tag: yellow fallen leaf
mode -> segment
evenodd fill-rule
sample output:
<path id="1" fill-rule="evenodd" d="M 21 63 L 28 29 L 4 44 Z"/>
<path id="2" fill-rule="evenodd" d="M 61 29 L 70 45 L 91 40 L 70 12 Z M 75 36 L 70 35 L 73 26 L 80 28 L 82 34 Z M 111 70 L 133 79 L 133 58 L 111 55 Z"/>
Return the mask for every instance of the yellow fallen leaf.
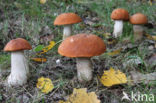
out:
<path id="1" fill-rule="evenodd" d="M 109 38 L 111 35 L 111 33 L 105 33 L 102 35 L 106 38 Z"/>
<path id="2" fill-rule="evenodd" d="M 38 88 L 42 91 L 40 92 L 46 93 L 46 94 L 53 90 L 54 86 L 51 80 L 52 79 L 42 77 L 40 78 L 39 78 L 37 83 L 36 86 Z"/>
<path id="3" fill-rule="evenodd" d="M 47 0 L 40 0 L 41 5 L 42 4 L 45 4 Z"/>
<path id="4" fill-rule="evenodd" d="M 149 34 L 145 34 L 146 37 L 151 40 L 155 40 L 156 42 L 156 36 L 153 36 Z"/>
<path id="5" fill-rule="evenodd" d="M 48 60 L 45 58 L 31 58 L 31 60 L 38 62 L 46 62 Z"/>
<path id="6" fill-rule="evenodd" d="M 65 102 L 61 100 L 57 103 L 71 103 L 69 102 Z"/>
<path id="7" fill-rule="evenodd" d="M 103 85 L 108 87 L 119 84 L 127 83 L 127 78 L 125 74 L 118 70 L 114 70 L 111 66 L 110 70 L 104 71 L 104 73 L 100 79 L 100 80 Z"/>
<path id="8" fill-rule="evenodd" d="M 69 97 L 67 101 L 59 101 L 59 103 L 100 103 L 100 99 L 99 101 L 96 94 L 94 93 L 96 92 L 93 92 L 87 93 L 87 89 L 86 88 L 76 89 L 74 88 L 73 94 L 70 96 Z"/>
<path id="9" fill-rule="evenodd" d="M 149 0 L 150 7 L 151 5 L 152 7 L 153 2 L 152 4 L 152 0 Z"/>
<path id="10" fill-rule="evenodd" d="M 153 40 L 155 40 L 156 42 L 156 36 L 152 36 Z"/>
<path id="11" fill-rule="evenodd" d="M 145 34 L 146 37 L 151 40 L 153 39 L 151 35 L 147 34 Z"/>
<path id="12" fill-rule="evenodd" d="M 122 48 L 115 50 L 106 54 L 110 55 L 108 56 L 114 56 L 120 54 L 120 53 L 122 49 Z"/>
<path id="13" fill-rule="evenodd" d="M 42 52 L 41 52 L 36 55 L 40 55 L 45 53 L 52 49 L 55 45 L 55 42 L 54 41 L 50 41 L 50 44 L 42 49 Z"/>

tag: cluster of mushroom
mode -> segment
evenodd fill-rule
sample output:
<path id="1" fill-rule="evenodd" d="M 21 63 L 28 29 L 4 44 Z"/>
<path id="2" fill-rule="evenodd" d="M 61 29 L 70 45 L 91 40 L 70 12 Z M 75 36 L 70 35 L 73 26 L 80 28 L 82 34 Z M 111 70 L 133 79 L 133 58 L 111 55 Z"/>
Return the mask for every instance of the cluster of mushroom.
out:
<path id="1" fill-rule="evenodd" d="M 63 40 L 64 40 L 59 47 L 58 51 L 61 55 L 69 57 L 76 57 L 77 65 L 77 72 L 79 81 L 90 81 L 92 78 L 92 64 L 90 59 L 92 56 L 96 56 L 102 54 L 106 49 L 106 47 L 102 39 L 92 34 L 79 34 L 72 36 L 70 36 L 72 32 L 72 24 L 78 23 L 82 21 L 80 17 L 77 15 L 73 13 L 65 13 L 60 15 L 59 15 L 54 22 L 54 25 L 64 25 L 63 36 Z M 11 52 L 11 72 L 8 78 L 7 82 L 9 86 L 20 86 L 26 83 L 28 78 L 29 72 L 29 68 L 27 60 L 24 54 L 24 50 L 29 50 L 33 48 L 31 46 L 25 39 L 21 38 L 16 38 L 18 39 L 14 39 L 7 43 L 8 44 L 4 47 L 4 51 L 8 51 Z"/>
<path id="2" fill-rule="evenodd" d="M 80 82 L 89 81 L 91 80 L 93 76 L 92 71 L 92 63 L 90 59 L 91 57 L 100 55 L 106 51 L 106 46 L 103 40 L 97 36 L 92 34 L 86 34 L 84 33 L 78 34 L 71 36 L 72 32 L 72 25 L 81 22 L 82 20 L 77 14 L 73 13 L 63 13 L 56 18 L 54 22 L 54 25 L 64 25 L 63 36 L 63 41 L 60 45 L 58 49 L 58 53 L 63 56 L 74 58 L 76 58 L 77 75 Z M 32 48 L 30 44 L 24 39 L 20 38 L 16 38 L 18 39 L 14 39 L 7 43 L 7 44 L 4 49 L 4 51 L 8 51 L 11 52 L 11 72 L 8 78 L 8 84 L 11 85 L 16 86 L 23 85 L 27 80 L 29 73 L 29 69 L 28 65 L 27 60 L 24 55 L 24 50 L 29 50 Z M 143 25 L 147 23 L 148 21 L 146 16 L 140 13 L 135 14 L 129 18 L 129 14 L 127 10 L 121 8 L 117 8 L 119 9 L 116 9 L 112 12 L 111 17 L 115 21 L 113 35 L 116 37 L 121 36 L 123 29 L 123 21 L 128 21 L 128 19 L 132 25 L 133 23 L 134 37 L 136 40 L 141 39 L 144 32 Z"/>
<path id="3" fill-rule="evenodd" d="M 120 8 L 118 8 L 114 10 L 113 11 L 111 15 L 111 19 L 113 19 L 115 21 L 113 35 L 114 37 L 118 37 L 122 35 L 123 29 L 123 21 L 128 21 L 128 19 L 130 23 L 133 24 L 134 39 L 137 40 L 141 40 L 143 36 L 144 32 L 144 27 L 143 25 L 148 23 L 148 20 L 146 16 L 145 15 L 141 13 L 137 13 L 133 15 L 130 17 L 128 11 L 124 9 Z"/>
<path id="4" fill-rule="evenodd" d="M 82 21 L 80 17 L 77 15 L 73 13 L 63 13 L 56 18 L 54 22 L 54 25 L 64 25 L 63 36 L 63 40 L 64 40 L 61 44 L 58 49 L 58 53 L 63 56 L 71 57 L 75 57 L 76 59 L 77 65 L 76 63 L 77 68 L 77 72 L 78 80 L 81 82 L 86 81 L 90 81 L 92 78 L 92 64 L 90 60 L 90 57 L 99 55 L 103 53 L 106 49 L 106 47 L 103 41 L 98 37 L 92 34 L 91 35 L 82 33 L 83 34 L 77 34 L 73 36 L 71 36 L 72 32 L 72 24 L 78 23 Z M 115 19 L 114 29 L 113 33 L 114 37 L 118 37 L 122 35 L 123 29 L 123 21 L 130 21 L 131 24 L 134 24 L 133 28 L 134 32 L 134 36 L 135 40 L 140 40 L 142 37 L 144 30 L 142 26 L 142 24 L 146 24 L 147 22 L 147 17 L 144 15 L 140 13 L 134 14 L 134 15 L 130 17 L 128 11 L 119 7 L 112 12 L 111 17 L 114 21 Z"/>
<path id="5" fill-rule="evenodd" d="M 74 58 L 76 58 L 77 76 L 79 81 L 82 82 L 90 81 L 91 80 L 93 76 L 92 71 L 92 63 L 90 59 L 91 57 L 100 55 L 101 54 L 105 52 L 106 48 L 106 47 L 102 39 L 97 36 L 92 34 L 88 34 L 82 33 L 83 34 L 78 34 L 71 36 L 72 30 L 72 24 L 78 23 L 82 21 L 80 17 L 77 15 L 73 13 L 63 13 L 56 18 L 54 22 L 54 25 L 64 25 L 63 36 L 63 40 L 64 40 L 60 45 L 58 49 L 58 53 L 63 56 Z"/>

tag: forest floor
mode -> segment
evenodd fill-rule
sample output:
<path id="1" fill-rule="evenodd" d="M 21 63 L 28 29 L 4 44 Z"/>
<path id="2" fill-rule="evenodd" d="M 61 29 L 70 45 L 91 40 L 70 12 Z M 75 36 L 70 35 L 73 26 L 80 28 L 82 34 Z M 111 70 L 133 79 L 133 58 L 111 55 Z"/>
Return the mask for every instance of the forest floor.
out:
<path id="1" fill-rule="evenodd" d="M 156 7 L 155 9 L 156 4 L 155 1 L 141 0 L 117 0 L 113 1 L 109 0 L 100 0 L 89 2 L 89 0 L 79 0 L 75 1 L 69 0 L 47 0 L 46 4 L 42 4 L 37 0 L 1 0 L 0 3 L 0 103 L 56 103 L 60 100 L 66 100 L 71 93 L 72 93 L 74 88 L 86 88 L 90 92 L 95 92 L 102 103 L 132 103 L 132 101 L 126 101 L 128 100 L 120 101 L 123 96 L 123 91 L 130 95 L 132 91 L 135 93 L 139 92 L 142 94 L 153 94 L 156 96 L 156 82 L 148 83 L 149 84 L 141 83 L 133 85 L 126 84 L 118 85 L 108 88 L 102 85 L 99 80 L 98 76 L 101 76 L 105 70 L 108 70 L 111 66 L 115 69 L 119 69 L 129 77 L 131 71 L 136 71 L 144 74 L 156 72 L 156 40 L 152 40 L 149 36 L 156 36 Z M 93 66 L 93 70 L 94 77 L 92 81 L 88 83 L 79 83 L 77 79 L 76 63 L 75 58 L 69 58 L 60 56 L 57 52 L 58 47 L 62 38 L 62 27 L 56 26 L 53 25 L 53 22 L 58 15 L 65 12 L 73 12 L 78 14 L 82 18 L 83 22 L 78 24 L 74 25 L 73 30 L 73 34 L 84 33 L 89 33 L 97 35 L 103 39 L 107 46 L 107 50 L 104 54 L 92 58 Z M 10 53 L 2 51 L 7 42 L 12 39 L 22 37 L 29 41 L 32 46 L 33 50 L 26 51 L 27 58 L 29 59 L 30 71 L 30 76 L 27 83 L 23 86 L 10 88 L 5 85 L 5 81 L 10 73 Z M 124 8 L 128 10 L 131 16 L 135 13 L 140 12 L 146 15 L 148 19 L 149 24 L 145 27 L 146 34 L 141 41 L 134 41 L 133 34 L 132 25 L 128 22 L 124 22 L 124 29 L 123 34 L 120 38 L 112 39 L 112 35 L 114 21 L 112 21 L 110 17 L 111 13 L 115 8 Z M 50 78 L 54 84 L 54 90 L 47 94 L 44 94 L 36 87 L 37 79 L 43 76 L 44 77 Z M 39 45 L 48 45 L 50 41 L 54 41 L 57 43 L 51 50 L 40 56 L 36 55 L 35 47 Z M 31 60 L 32 57 L 38 57 L 47 58 L 47 62 L 39 63 Z M 132 65 L 127 62 L 131 59 L 140 60 L 141 63 Z M 136 102 L 139 103 L 156 103 L 153 101 L 149 102 L 149 101 Z M 59 59 L 59 63 L 55 62 Z"/>

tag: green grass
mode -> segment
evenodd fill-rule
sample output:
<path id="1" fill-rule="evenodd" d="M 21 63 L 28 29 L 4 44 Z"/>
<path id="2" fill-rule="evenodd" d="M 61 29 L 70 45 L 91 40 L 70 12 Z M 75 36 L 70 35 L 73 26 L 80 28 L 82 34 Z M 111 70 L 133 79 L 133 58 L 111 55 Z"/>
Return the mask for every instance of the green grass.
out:
<path id="1" fill-rule="evenodd" d="M 10 61 L 10 55 L 4 54 L 0 54 L 0 64 L 1 64 L 5 61 Z"/>

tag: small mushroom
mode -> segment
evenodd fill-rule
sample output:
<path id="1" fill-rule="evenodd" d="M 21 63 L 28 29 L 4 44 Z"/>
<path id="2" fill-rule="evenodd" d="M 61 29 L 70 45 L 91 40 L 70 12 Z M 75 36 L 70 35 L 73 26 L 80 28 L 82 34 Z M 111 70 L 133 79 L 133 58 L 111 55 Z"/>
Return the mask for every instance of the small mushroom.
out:
<path id="1" fill-rule="evenodd" d="M 123 21 L 128 21 L 129 19 L 129 14 L 127 10 L 120 8 L 118 8 L 114 10 L 113 11 L 111 15 L 111 19 L 113 19 L 115 21 L 113 35 L 114 37 L 118 37 L 122 35 L 123 29 Z"/>
<path id="2" fill-rule="evenodd" d="M 130 17 L 130 23 L 134 25 L 133 26 L 134 38 L 136 40 L 141 40 L 145 31 L 144 30 L 144 24 L 147 24 L 148 23 L 148 19 L 147 18 L 144 14 L 140 13 L 137 13 L 133 15 Z"/>
<path id="3" fill-rule="evenodd" d="M 33 48 L 31 46 L 25 39 L 19 38 L 15 39 L 14 39 L 7 43 L 7 44 L 4 49 L 4 51 L 12 52 L 11 53 L 11 72 L 8 78 L 8 81 L 7 81 L 10 87 L 11 86 L 19 86 L 24 84 L 25 82 L 26 84 L 28 73 L 29 75 L 29 70 L 28 63 L 24 55 L 24 50 L 29 50 Z"/>
<path id="4" fill-rule="evenodd" d="M 72 33 L 72 24 L 75 24 L 81 22 L 82 20 L 77 14 L 73 13 L 62 13 L 64 14 L 60 14 L 59 17 L 58 15 L 54 22 L 54 25 L 64 25 L 63 35 L 63 39 L 64 39 L 71 35 Z"/>
<path id="5" fill-rule="evenodd" d="M 76 34 L 78 35 L 71 36 L 65 39 L 60 45 L 58 49 L 58 53 L 63 56 L 74 58 L 76 58 L 76 63 L 78 80 L 81 82 L 90 81 L 92 78 L 92 63 L 90 59 L 91 57 L 100 55 L 106 51 L 106 47 L 105 44 L 102 39 L 95 35 L 91 34 L 90 35 L 86 34 Z"/>

